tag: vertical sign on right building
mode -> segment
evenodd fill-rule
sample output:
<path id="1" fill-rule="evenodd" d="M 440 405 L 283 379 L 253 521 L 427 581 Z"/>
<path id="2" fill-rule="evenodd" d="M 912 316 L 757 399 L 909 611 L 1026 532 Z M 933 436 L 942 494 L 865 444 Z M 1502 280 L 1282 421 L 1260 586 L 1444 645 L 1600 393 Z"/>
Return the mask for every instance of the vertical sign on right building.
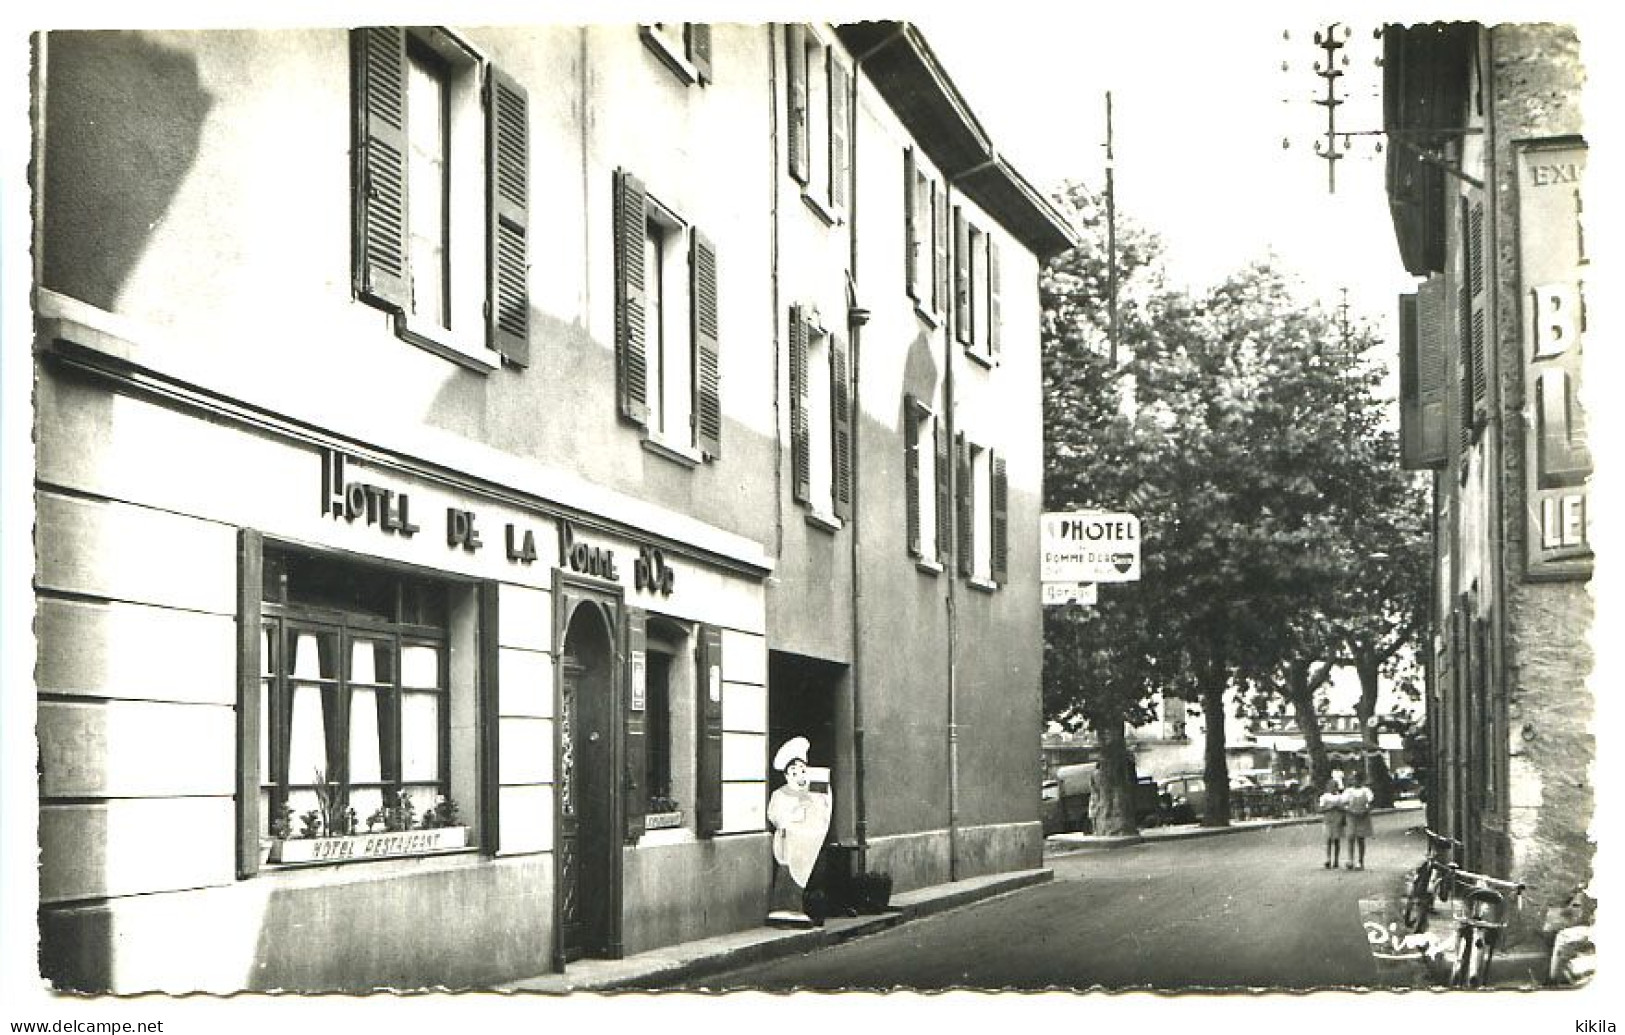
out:
<path id="1" fill-rule="evenodd" d="M 1528 572 L 1531 577 L 1583 577 L 1590 574 L 1592 559 L 1588 484 L 1592 466 L 1580 393 L 1585 329 L 1585 273 L 1587 268 L 1582 193 L 1586 146 L 1578 137 L 1526 143 L 1518 147 L 1519 190 L 1518 213 L 1526 423 L 1526 517 Z"/>

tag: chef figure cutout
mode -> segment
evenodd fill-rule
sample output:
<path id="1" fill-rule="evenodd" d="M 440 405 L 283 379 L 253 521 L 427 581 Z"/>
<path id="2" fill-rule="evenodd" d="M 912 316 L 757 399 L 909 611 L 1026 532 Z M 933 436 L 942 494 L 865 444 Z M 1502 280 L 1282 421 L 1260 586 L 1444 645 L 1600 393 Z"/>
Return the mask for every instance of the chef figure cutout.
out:
<path id="1" fill-rule="evenodd" d="M 806 765 L 810 742 L 804 737 L 794 737 L 781 746 L 774 759 L 774 768 L 783 771 L 785 783 L 772 793 L 767 806 L 767 820 L 773 828 L 772 851 L 775 864 L 771 883 L 768 922 L 772 926 L 811 927 L 815 922 L 806 912 L 804 895 L 828 831 L 832 809 L 832 797 L 828 787 L 827 770 L 814 772 Z"/>

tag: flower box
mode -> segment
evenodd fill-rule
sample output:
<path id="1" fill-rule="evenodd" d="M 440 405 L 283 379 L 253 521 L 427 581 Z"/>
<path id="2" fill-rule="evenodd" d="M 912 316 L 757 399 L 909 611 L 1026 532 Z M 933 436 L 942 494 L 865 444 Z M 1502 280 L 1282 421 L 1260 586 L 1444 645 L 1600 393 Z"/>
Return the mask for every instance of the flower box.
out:
<path id="1" fill-rule="evenodd" d="M 269 861 L 275 863 L 334 862 L 422 855 L 467 848 L 469 828 L 464 826 L 403 831 L 367 833 L 336 837 L 277 839 L 272 842 Z"/>
<path id="2" fill-rule="evenodd" d="M 646 814 L 644 818 L 644 826 L 646 831 L 674 828 L 682 826 L 683 813 L 679 810 L 651 813 Z"/>

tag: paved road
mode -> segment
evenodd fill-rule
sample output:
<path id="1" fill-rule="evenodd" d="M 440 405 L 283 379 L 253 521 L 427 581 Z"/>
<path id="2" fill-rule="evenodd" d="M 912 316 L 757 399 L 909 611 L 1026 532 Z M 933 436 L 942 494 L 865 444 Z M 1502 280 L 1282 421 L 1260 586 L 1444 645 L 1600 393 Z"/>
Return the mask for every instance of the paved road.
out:
<path id="1" fill-rule="evenodd" d="M 1374 962 L 1362 923 L 1361 899 L 1397 899 L 1402 875 L 1422 853 L 1406 830 L 1419 822 L 1418 812 L 1378 816 L 1364 871 L 1325 870 L 1318 823 L 1116 849 L 1078 852 L 1051 858 L 1055 881 L 811 954 L 711 976 L 696 984 L 714 989 L 931 989 L 1242 988 L 1265 987 L 1298 989 L 1382 985 L 1394 979 Z"/>

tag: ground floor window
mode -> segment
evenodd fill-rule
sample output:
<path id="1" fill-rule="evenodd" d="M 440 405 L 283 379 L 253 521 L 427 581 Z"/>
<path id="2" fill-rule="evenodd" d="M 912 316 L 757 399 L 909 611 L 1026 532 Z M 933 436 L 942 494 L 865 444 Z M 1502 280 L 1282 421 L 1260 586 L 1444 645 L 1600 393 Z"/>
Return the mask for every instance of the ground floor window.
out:
<path id="1" fill-rule="evenodd" d="M 280 841 L 430 830 L 466 824 L 476 784 L 473 742 L 453 744 L 453 728 L 473 729 L 475 674 L 467 662 L 454 667 L 453 654 L 474 657 L 476 595 L 468 585 L 367 567 L 324 556 L 266 548 L 263 558 L 257 767 L 259 792 L 257 825 L 260 838 Z"/>

